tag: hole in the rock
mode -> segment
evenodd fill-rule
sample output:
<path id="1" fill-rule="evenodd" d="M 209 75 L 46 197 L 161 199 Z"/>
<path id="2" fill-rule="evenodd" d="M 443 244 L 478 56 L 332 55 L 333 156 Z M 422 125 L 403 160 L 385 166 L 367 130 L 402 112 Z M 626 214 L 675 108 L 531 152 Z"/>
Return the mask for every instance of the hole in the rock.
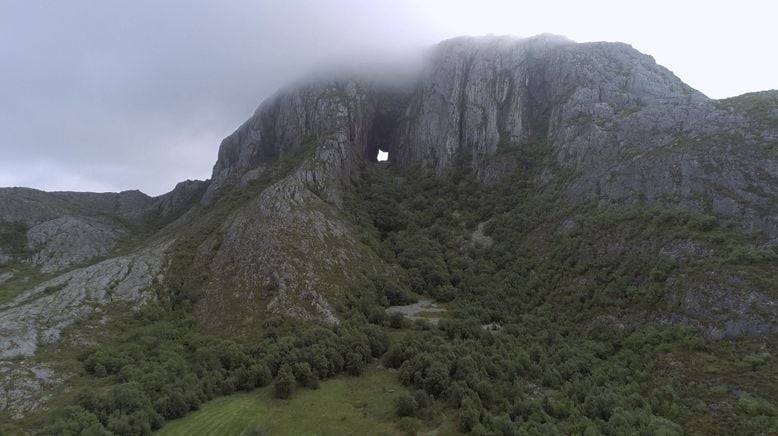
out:
<path id="1" fill-rule="evenodd" d="M 395 113 L 384 109 L 378 111 L 376 114 L 365 142 L 364 156 L 366 160 L 373 162 L 384 162 L 388 160 L 389 154 L 393 152 L 394 132 L 398 124 L 398 117 Z"/>

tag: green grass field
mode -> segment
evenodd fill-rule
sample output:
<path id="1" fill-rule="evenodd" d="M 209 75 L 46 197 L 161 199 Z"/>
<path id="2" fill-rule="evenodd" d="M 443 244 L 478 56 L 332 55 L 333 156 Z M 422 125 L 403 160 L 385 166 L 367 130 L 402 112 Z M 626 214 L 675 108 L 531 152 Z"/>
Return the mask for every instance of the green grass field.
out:
<path id="1" fill-rule="evenodd" d="M 396 425 L 394 402 L 396 397 L 406 391 L 395 375 L 371 365 L 360 377 L 343 376 L 322 382 L 318 390 L 298 388 L 289 400 L 273 399 L 271 387 L 258 389 L 250 393 L 238 394 L 216 399 L 205 404 L 201 409 L 181 419 L 168 423 L 157 434 L 162 436 L 218 435 L 222 436 L 240 435 L 250 427 L 262 428 L 271 436 L 296 435 L 402 435 Z"/>

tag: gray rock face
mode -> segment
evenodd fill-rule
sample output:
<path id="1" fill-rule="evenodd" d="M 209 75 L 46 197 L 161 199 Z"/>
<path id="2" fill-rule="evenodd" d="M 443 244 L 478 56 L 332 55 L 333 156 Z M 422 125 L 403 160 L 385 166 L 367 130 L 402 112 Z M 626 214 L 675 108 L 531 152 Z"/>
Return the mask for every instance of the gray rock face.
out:
<path id="1" fill-rule="evenodd" d="M 441 171 L 451 167 L 458 155 L 484 180 L 492 180 L 521 167 L 517 162 L 534 148 L 547 147 L 560 167 L 574 173 L 566 191 L 570 198 L 622 203 L 639 202 L 679 206 L 712 213 L 732 220 L 745 229 L 778 237 L 778 190 L 778 154 L 764 151 L 778 146 L 778 123 L 766 123 L 763 115 L 759 120 L 733 105 L 715 101 L 694 90 L 649 57 L 621 43 L 576 43 L 560 37 L 544 35 L 526 40 L 508 37 L 458 38 L 443 42 L 434 50 L 424 74 L 413 89 L 381 90 L 364 80 L 355 79 L 306 85 L 295 89 L 283 91 L 261 105 L 254 116 L 223 142 L 213 174 L 215 188 L 230 180 L 237 181 L 280 157 L 319 141 L 335 144 L 332 165 L 341 173 L 328 176 L 349 178 L 358 160 L 373 160 L 379 146 L 389 151 L 393 166 L 431 166 Z"/>
<path id="2" fill-rule="evenodd" d="M 59 341 L 63 330 L 77 322 L 100 313 L 111 305 L 120 305 L 124 307 L 141 304 L 154 298 L 153 284 L 163 281 L 165 245 L 158 245 L 128 256 L 114 258 L 60 275 L 23 292 L 11 301 L 0 305 L 0 411 L 9 410 L 13 417 L 18 418 L 44 404 L 50 397 L 53 390 L 68 375 L 55 373 L 53 369 L 31 358 L 41 344 Z"/>
<path id="3" fill-rule="evenodd" d="M 25 188 L 0 188 L 0 222 L 22 222 L 30 226 L 66 215 L 112 215 L 119 216 L 139 210 L 151 204 L 152 198 L 138 191 L 127 191 L 119 193 L 46 192 Z"/>
<path id="4" fill-rule="evenodd" d="M 35 410 L 47 402 L 51 396 L 51 390 L 63 380 L 45 365 L 24 361 L 10 362 L 0 360 L 0 411 L 11 410 L 13 418 L 18 419 L 23 417 L 27 413 Z"/>
<path id="5" fill-rule="evenodd" d="M 261 192 L 257 198 L 234 214 L 225 224 L 222 230 L 204 243 L 199 249 L 196 263 L 211 270 L 211 279 L 205 288 L 201 306 L 210 313 L 229 314 L 229 318 L 220 316 L 208 316 L 206 322 L 217 328 L 245 324 L 266 311 L 304 319 L 317 319 L 329 322 L 338 322 L 331 302 L 340 294 L 337 286 L 346 286 L 354 276 L 357 266 L 367 263 L 381 263 L 374 254 L 361 248 L 335 206 L 318 196 L 314 190 L 320 180 L 315 178 L 318 165 L 327 165 L 327 151 L 308 162 L 299 169 Z"/>
<path id="6" fill-rule="evenodd" d="M 14 273 L 9 271 L 10 272 L 0 273 L 0 285 L 1 285 L 14 277 Z"/>
<path id="7" fill-rule="evenodd" d="M 359 78 L 315 82 L 282 91 L 261 105 L 253 117 L 222 143 L 205 204 L 225 185 L 239 186 L 267 171 L 278 161 L 296 153 L 308 153 L 293 182 L 287 181 L 249 210 L 240 214 L 225 230 L 226 237 L 220 242 L 216 265 L 245 284 L 245 289 L 274 288 L 287 293 L 304 295 L 321 274 L 298 262 L 295 254 L 284 248 L 293 234 L 316 233 L 315 226 L 327 221 L 303 210 L 321 210 L 322 205 L 340 208 L 342 188 L 358 173 L 359 161 L 373 161 L 378 149 L 389 151 L 391 165 L 402 167 L 432 167 L 441 173 L 462 162 L 487 183 L 526 167 L 527 157 L 541 150 L 553 161 L 540 176 L 547 182 L 564 173 L 565 189 L 562 195 L 572 202 L 587 200 L 602 204 L 652 204 L 690 209 L 715 215 L 750 232 L 764 232 L 770 245 L 778 240 L 778 115 L 752 109 L 750 98 L 778 109 L 778 93 L 764 93 L 741 100 L 714 101 L 693 89 L 648 56 L 620 43 L 576 43 L 560 37 L 544 35 L 527 39 L 505 37 L 459 38 L 443 42 L 433 50 L 425 70 L 413 87 L 387 89 Z M 665 247 L 655 247 L 657 254 L 675 259 L 709 257 L 712 252 L 689 241 L 678 241 Z M 730 333 L 768 332 L 775 320 L 759 323 L 754 317 L 748 326 L 726 327 Z M 693 301 L 714 301 L 721 292 L 703 287 L 689 293 Z M 753 313 L 729 303 L 721 312 Z M 714 320 L 714 312 L 691 309 L 702 319 Z M 280 201 L 286 206 L 273 209 L 270 204 Z M 311 277 L 293 282 L 288 277 Z M 240 256 L 250 252 L 251 263 Z M 309 314 L 324 314 L 328 312 L 316 309 Z"/>
<path id="8" fill-rule="evenodd" d="M 108 222 L 86 217 L 68 215 L 36 225 L 28 230 L 27 235 L 30 250 L 34 253 L 31 257 L 31 262 L 40 266 L 42 272 L 52 272 L 81 263 L 90 259 L 108 254 L 116 245 L 117 241 L 128 234 L 126 230 Z"/>
<path id="9" fill-rule="evenodd" d="M 5 253 L 0 248 L 0 266 L 6 265 L 6 264 L 10 263 L 13 259 L 13 257 Z"/>
<path id="10" fill-rule="evenodd" d="M 483 169 L 486 159 L 497 152 L 499 145 L 519 145 L 526 142 L 552 140 L 561 160 L 570 164 L 580 165 L 618 151 L 608 147 L 599 147 L 596 155 L 589 154 L 591 142 L 636 142 L 635 146 L 646 147 L 664 143 L 673 136 L 653 136 L 647 144 L 643 131 L 650 127 L 678 129 L 680 120 L 694 126 L 715 106 L 706 97 L 690 88 L 652 59 L 623 44 L 598 43 L 578 44 L 560 37 L 544 35 L 526 40 L 509 37 L 458 38 L 444 42 L 435 49 L 426 72 L 412 93 L 405 95 L 401 92 L 378 94 L 362 81 L 351 80 L 341 84 L 314 84 L 279 94 L 262 104 L 253 118 L 223 142 L 214 172 L 214 180 L 226 171 L 244 172 L 292 147 L 339 127 L 330 117 L 348 115 L 350 140 L 362 157 L 371 131 L 384 130 L 377 142 L 384 138 L 394 164 L 407 166 L 430 164 L 440 169 L 449 167 L 455 154 L 464 151 L 477 171 Z M 640 113 L 643 107 L 649 110 L 631 118 L 625 127 L 642 127 L 636 132 L 621 127 L 598 133 L 589 124 L 601 124 Z M 668 113 L 670 107 L 679 109 Z"/>
<path id="11" fill-rule="evenodd" d="M 0 188 L 0 223 L 25 223 L 32 262 L 48 273 L 105 255 L 132 231 L 157 232 L 140 251 L 66 273 L 31 288 L 0 306 L 0 409 L 29 410 L 45 398 L 46 387 L 58 379 L 27 359 L 40 344 L 57 340 L 63 329 L 116 303 L 131 305 L 154 297 L 148 289 L 164 275 L 166 242 L 206 213 L 222 196 L 249 187 L 266 174 L 284 174 L 236 210 L 233 205 L 223 223 L 198 247 L 193 268 L 210 272 L 199 309 L 233 317 L 211 317 L 213 326 L 241 325 L 263 311 L 334 322 L 339 292 L 362 271 L 381 269 L 382 261 L 353 235 L 343 209 L 343 196 L 358 179 L 363 161 L 374 161 L 379 149 L 389 152 L 391 166 L 435 168 L 440 173 L 462 163 L 487 183 L 533 164 L 532 153 L 544 152 L 543 181 L 564 180 L 564 196 L 571 201 L 656 204 L 706 211 L 749 231 L 767 234 L 764 245 L 778 244 L 778 110 L 760 111 L 763 106 L 778 108 L 778 93 L 764 93 L 739 100 L 713 101 L 691 88 L 649 57 L 624 44 L 602 43 L 578 44 L 563 38 L 546 35 L 525 39 L 503 37 L 455 38 L 435 47 L 421 76 L 402 86 L 356 77 L 318 81 L 283 90 L 260 105 L 254 115 L 221 143 L 211 182 L 184 181 L 169 193 L 154 199 L 136 190 L 119 193 L 44 192 L 21 188 Z M 681 312 L 667 320 L 697 325 L 709 338 L 776 333 L 775 300 L 741 283 L 716 280 L 700 284 L 673 277 Z M 710 250 L 680 239 L 665 246 L 649 247 L 659 255 L 674 259 L 710 257 Z M 472 238 L 487 247 L 490 243 L 479 227 Z M 0 263 L 21 261 L 0 250 Z M 572 221 L 559 230 L 566 233 L 576 226 Z M 613 251 L 632 249 L 614 242 Z"/>
<path id="12" fill-rule="evenodd" d="M 484 170 L 486 159 L 497 152 L 499 144 L 504 146 L 530 141 L 546 134 L 550 100 L 568 92 L 564 83 L 553 83 L 554 78 L 546 77 L 546 64 L 550 57 L 566 46 L 577 46 L 570 41 L 559 37 L 543 36 L 530 39 L 520 39 L 504 37 L 470 38 L 458 38 L 440 43 L 430 61 L 430 66 L 405 114 L 400 130 L 400 141 L 395 148 L 396 162 L 401 165 L 410 166 L 417 164 L 432 165 L 440 171 L 450 167 L 456 153 L 463 153 L 477 172 Z"/>
<path id="13" fill-rule="evenodd" d="M 736 276 L 726 276 L 712 271 L 703 279 L 691 280 L 684 276 L 672 277 L 669 283 L 678 299 L 679 313 L 664 316 L 665 322 L 686 324 L 698 328 L 707 339 L 718 340 L 741 336 L 758 336 L 778 333 L 778 301 L 754 289 L 746 282 Z"/>
<path id="14" fill-rule="evenodd" d="M 358 160 L 375 160 L 380 146 L 386 147 L 392 134 L 393 124 L 406 98 L 404 89 L 389 91 L 358 78 L 317 82 L 281 92 L 263 103 L 252 117 L 222 142 L 206 200 L 223 184 L 245 182 L 257 177 L 263 170 L 263 164 L 296 154 L 313 153 L 317 159 L 308 161 L 313 164 L 303 176 L 326 196 L 328 201 L 339 202 L 337 189 L 330 183 L 347 180 L 354 175 Z"/>
<path id="15" fill-rule="evenodd" d="M 162 280 L 163 266 L 163 246 L 130 256 L 113 258 L 85 268 L 78 269 L 56 277 L 22 293 L 13 300 L 0 306 L 0 360 L 33 355 L 39 343 L 57 341 L 63 328 L 100 310 L 101 306 L 112 303 L 141 302 L 153 297 L 151 293 L 146 292 L 153 282 Z"/>

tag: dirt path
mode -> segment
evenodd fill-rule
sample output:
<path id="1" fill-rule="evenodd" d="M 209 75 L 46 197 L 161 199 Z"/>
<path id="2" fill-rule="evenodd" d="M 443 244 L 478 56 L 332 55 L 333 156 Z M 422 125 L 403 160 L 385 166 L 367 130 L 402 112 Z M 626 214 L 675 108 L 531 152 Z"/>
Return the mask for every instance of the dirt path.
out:
<path id="1" fill-rule="evenodd" d="M 446 312 L 446 310 L 436 305 L 436 303 L 430 300 L 421 300 L 418 302 L 413 304 L 401 306 L 392 306 L 386 309 L 386 313 L 401 313 L 409 319 L 414 320 L 418 319 L 427 321 L 433 324 L 437 324 L 440 320 L 440 316 L 434 316 L 434 314 Z"/>

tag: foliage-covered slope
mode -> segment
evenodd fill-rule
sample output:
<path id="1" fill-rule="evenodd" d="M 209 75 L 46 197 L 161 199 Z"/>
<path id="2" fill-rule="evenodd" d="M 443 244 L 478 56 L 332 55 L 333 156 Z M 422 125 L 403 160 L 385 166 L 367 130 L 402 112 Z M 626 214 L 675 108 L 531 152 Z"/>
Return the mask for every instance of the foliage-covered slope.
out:
<path id="1" fill-rule="evenodd" d="M 775 433 L 776 383 L 775 339 L 778 328 L 776 261 L 778 179 L 776 99 L 768 92 L 716 102 L 695 91 L 650 58 L 623 44 L 581 44 L 545 36 L 526 40 L 507 38 L 460 38 L 442 43 L 413 87 L 377 84 L 364 77 L 317 81 L 284 90 L 261 105 L 254 116 L 223 142 L 211 181 L 187 183 L 157 200 L 121 194 L 0 192 L 11 200 L 0 208 L 7 218 L 0 229 L 0 256 L 14 275 L 0 291 L 0 331 L 9 332 L 0 352 L 25 350 L 26 359 L 0 361 L 7 404 L 22 420 L 3 418 L 6 432 L 146 434 L 214 397 L 271 383 L 280 397 L 343 372 L 358 374 L 374 359 L 396 370 L 400 381 L 415 391 L 397 411 L 429 422 L 445 417 L 462 431 L 490 434 Z M 47 224 L 80 236 L 107 223 L 122 229 L 56 275 L 46 275 L 28 263 L 31 248 L 63 260 L 61 238 L 43 237 L 43 248 L 29 244 L 32 226 Z M 411 302 L 423 295 L 447 306 L 446 315 L 436 327 L 385 313 L 386 306 Z M 379 148 L 390 151 L 391 164 L 373 163 Z M 62 227 L 61 218 L 77 213 L 78 223 Z M 37 408 L 45 396 L 49 408 Z"/>

